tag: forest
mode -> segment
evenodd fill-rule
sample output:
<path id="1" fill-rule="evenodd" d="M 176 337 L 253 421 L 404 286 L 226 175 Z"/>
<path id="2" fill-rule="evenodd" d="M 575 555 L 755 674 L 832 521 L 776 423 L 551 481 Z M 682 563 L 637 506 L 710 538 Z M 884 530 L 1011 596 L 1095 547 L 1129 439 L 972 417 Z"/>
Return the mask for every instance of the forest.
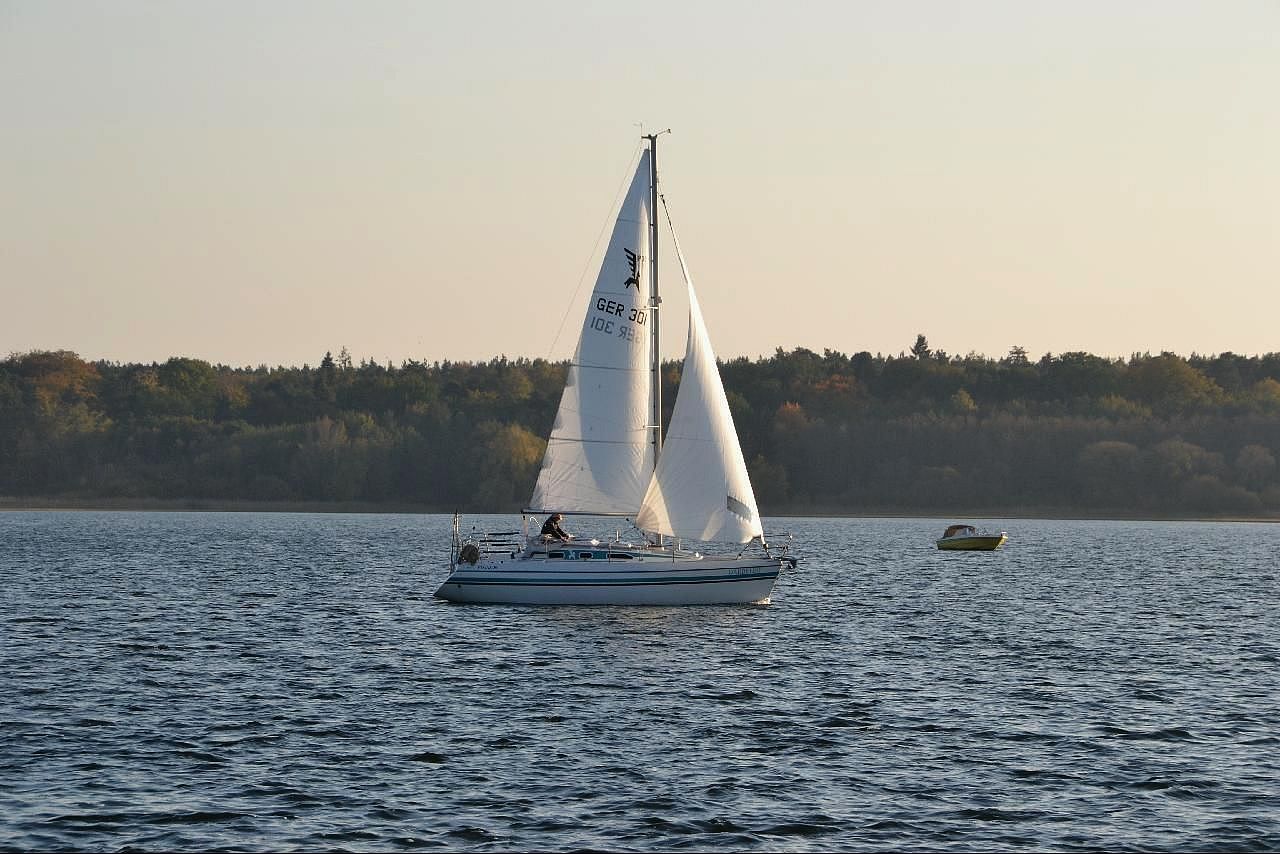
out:
<path id="1" fill-rule="evenodd" d="M 768 515 L 807 514 L 1054 515 L 1123 518 L 1280 518 L 1280 356 L 1135 354 L 1125 360 L 1074 352 L 1032 358 L 1019 346 L 1000 359 L 933 351 L 923 335 L 899 355 L 780 349 L 769 357 L 725 360 L 719 365 L 762 513 Z M 354 362 L 345 349 L 309 367 L 232 367 L 179 356 L 146 365 L 84 360 L 67 350 L 14 353 L 0 363 L 0 495 L 6 504 L 127 506 L 129 501 L 310 503 L 337 508 L 505 512 L 519 510 L 531 492 L 565 379 L 567 363 L 499 357 L 486 362 Z M 664 396 L 669 416 L 681 366 L 664 365 Z"/>

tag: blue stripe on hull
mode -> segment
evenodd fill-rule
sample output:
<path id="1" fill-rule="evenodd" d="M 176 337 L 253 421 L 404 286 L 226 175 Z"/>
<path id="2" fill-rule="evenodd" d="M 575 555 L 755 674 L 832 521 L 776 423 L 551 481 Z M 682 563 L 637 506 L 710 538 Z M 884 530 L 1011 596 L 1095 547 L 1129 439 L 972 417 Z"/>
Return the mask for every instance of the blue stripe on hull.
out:
<path id="1" fill-rule="evenodd" d="M 436 597 L 452 601 L 523 604 L 726 604 L 766 601 L 782 568 L 771 563 L 763 566 L 742 567 L 750 572 L 701 576 L 691 574 L 665 575 L 655 571 L 655 577 L 647 578 L 632 572 L 612 579 L 606 571 L 596 577 L 572 576 L 549 576 L 535 572 L 506 575 L 480 575 L 467 578 L 467 570 L 458 570 L 447 579 L 435 593 Z M 557 596 L 556 590 L 563 590 L 565 595 Z"/>
<path id="2" fill-rule="evenodd" d="M 451 578 L 444 583 L 464 585 L 508 585 L 552 587 L 605 587 L 704 584 L 742 582 L 776 578 L 776 572 L 756 575 L 742 575 L 729 577 L 702 579 L 613 580 L 599 580 L 577 581 L 553 579 L 549 580 L 532 580 L 504 578 L 496 579 L 475 579 L 459 580 Z"/>

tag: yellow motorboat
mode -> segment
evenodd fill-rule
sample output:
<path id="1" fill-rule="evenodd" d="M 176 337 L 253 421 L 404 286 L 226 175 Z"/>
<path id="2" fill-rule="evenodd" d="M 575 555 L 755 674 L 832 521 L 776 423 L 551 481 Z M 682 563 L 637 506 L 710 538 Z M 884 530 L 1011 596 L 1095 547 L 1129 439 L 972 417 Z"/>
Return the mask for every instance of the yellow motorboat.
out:
<path id="1" fill-rule="evenodd" d="M 975 550 L 988 551 L 997 549 L 1007 541 L 1007 533 L 1002 531 L 997 534 L 981 531 L 970 525 L 956 524 L 948 527 L 941 538 L 936 541 L 937 548 L 943 550 Z"/>

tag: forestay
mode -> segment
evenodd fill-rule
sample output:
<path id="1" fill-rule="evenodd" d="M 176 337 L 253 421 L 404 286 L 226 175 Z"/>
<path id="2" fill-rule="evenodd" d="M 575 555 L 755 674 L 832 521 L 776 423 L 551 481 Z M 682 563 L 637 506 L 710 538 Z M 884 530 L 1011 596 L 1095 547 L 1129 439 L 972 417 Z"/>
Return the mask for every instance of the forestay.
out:
<path id="1" fill-rule="evenodd" d="M 689 332 L 682 376 L 663 450 L 635 523 L 640 529 L 670 536 L 700 540 L 744 543 L 762 534 L 760 517 L 712 347 L 686 265 L 677 244 L 676 248 L 688 287 L 689 307 Z"/>
<path id="2" fill-rule="evenodd" d="M 650 428 L 650 363 L 651 343 L 649 310 L 650 154 L 647 150 L 641 157 L 620 211 L 601 265 L 530 505 L 531 509 L 631 515 L 637 510 L 653 470 L 652 432 Z"/>

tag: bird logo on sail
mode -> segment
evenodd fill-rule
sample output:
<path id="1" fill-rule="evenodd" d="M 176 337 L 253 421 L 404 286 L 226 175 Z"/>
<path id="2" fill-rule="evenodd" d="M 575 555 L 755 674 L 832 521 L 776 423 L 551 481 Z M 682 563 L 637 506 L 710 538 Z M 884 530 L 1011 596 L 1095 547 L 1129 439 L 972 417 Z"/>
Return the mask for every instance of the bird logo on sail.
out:
<path id="1" fill-rule="evenodd" d="M 623 250 L 627 258 L 631 274 L 624 283 L 624 289 L 634 284 L 639 291 L 639 284 L 637 268 L 638 263 L 641 259 L 636 253 L 624 247 Z"/>

